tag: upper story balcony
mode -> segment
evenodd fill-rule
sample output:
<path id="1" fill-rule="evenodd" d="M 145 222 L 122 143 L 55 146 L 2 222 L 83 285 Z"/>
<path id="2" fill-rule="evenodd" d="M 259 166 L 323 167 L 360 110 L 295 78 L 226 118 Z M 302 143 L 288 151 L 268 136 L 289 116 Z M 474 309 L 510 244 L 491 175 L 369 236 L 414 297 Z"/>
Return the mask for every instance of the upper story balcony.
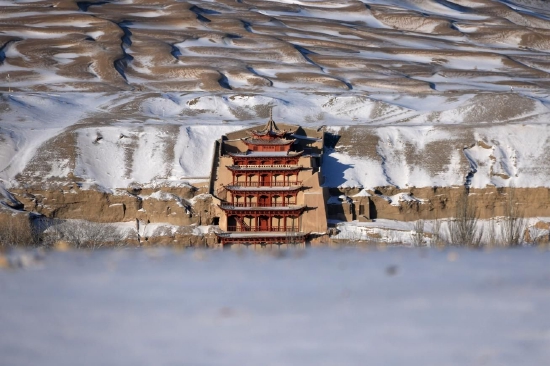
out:
<path id="1" fill-rule="evenodd" d="M 227 168 L 233 171 L 293 171 L 302 169 L 304 167 L 301 165 L 292 165 L 282 164 L 274 165 L 276 164 L 270 165 L 259 165 L 228 165 Z"/>
<path id="2" fill-rule="evenodd" d="M 293 158 L 300 157 L 303 153 L 303 151 L 277 151 L 273 152 L 265 151 L 249 151 L 243 152 L 229 152 L 228 155 L 239 158 L 280 158 L 278 159 L 285 158 Z"/>
<path id="3" fill-rule="evenodd" d="M 264 226 L 227 226 L 227 232 L 269 232 L 296 233 L 300 232 L 299 226 L 293 226 L 291 225 L 287 226 L 283 226 L 280 225 L 276 226 L 272 226 L 268 228 Z"/>
<path id="4" fill-rule="evenodd" d="M 305 209 L 305 205 L 301 205 L 285 203 L 268 203 L 264 204 L 258 203 L 235 203 L 233 204 L 225 202 L 227 203 L 221 203 L 220 207 L 225 210 L 234 210 L 239 211 L 243 210 L 266 211 L 272 210 L 279 211 L 293 211 Z"/>
<path id="5" fill-rule="evenodd" d="M 304 205 L 298 205 L 295 203 L 283 203 L 279 202 L 265 203 L 248 202 L 230 203 L 226 202 L 228 203 L 223 203 L 221 204 L 222 208 L 227 207 L 231 208 L 242 207 L 250 208 L 267 207 L 275 208 L 282 207 L 289 207 L 293 209 L 299 208 L 303 206 Z"/>
<path id="6" fill-rule="evenodd" d="M 235 191 L 242 190 L 277 190 L 295 190 L 301 188 L 302 184 L 302 181 L 266 181 L 262 182 L 254 181 L 243 181 L 225 185 L 226 189 Z"/>

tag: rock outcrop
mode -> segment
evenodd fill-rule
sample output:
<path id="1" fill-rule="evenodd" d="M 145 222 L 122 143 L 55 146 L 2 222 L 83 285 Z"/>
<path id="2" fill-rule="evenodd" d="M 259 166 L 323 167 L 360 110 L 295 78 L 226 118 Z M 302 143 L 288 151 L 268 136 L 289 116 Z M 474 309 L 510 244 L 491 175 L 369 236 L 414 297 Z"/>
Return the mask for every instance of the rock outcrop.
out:
<path id="1" fill-rule="evenodd" d="M 128 190 L 118 190 L 112 193 L 91 189 L 80 189 L 77 183 L 50 189 L 36 189 L 28 188 L 11 190 L 12 194 L 20 201 L 24 210 L 43 215 L 48 218 L 67 219 L 79 219 L 102 223 L 137 221 L 148 223 L 165 223 L 179 226 L 200 225 L 210 225 L 213 221 L 213 209 L 211 209 L 212 199 L 210 195 L 204 193 L 192 186 L 176 187 L 164 187 L 156 189 L 149 188 Z"/>
<path id="2" fill-rule="evenodd" d="M 454 217 L 457 209 L 457 203 L 464 197 L 464 187 L 434 187 L 399 189 L 392 187 L 380 187 L 372 191 L 364 191 L 357 189 L 332 189 L 332 194 L 344 195 L 357 203 L 357 194 L 363 199 L 368 196 L 368 210 L 363 214 L 372 219 L 386 219 L 402 221 L 412 221 L 422 219 L 429 220 Z M 513 203 L 519 207 L 519 211 L 526 217 L 549 217 L 550 188 L 505 188 L 489 187 L 482 189 L 470 189 L 468 197 L 469 204 L 475 207 L 480 220 L 500 216 L 505 216 L 508 203 L 512 197 Z M 362 216 L 359 212 L 359 205 L 355 204 L 352 209 L 356 212 L 354 218 Z M 333 207 L 334 215 L 338 215 L 338 211 Z M 344 200 L 343 205 L 350 204 Z"/>

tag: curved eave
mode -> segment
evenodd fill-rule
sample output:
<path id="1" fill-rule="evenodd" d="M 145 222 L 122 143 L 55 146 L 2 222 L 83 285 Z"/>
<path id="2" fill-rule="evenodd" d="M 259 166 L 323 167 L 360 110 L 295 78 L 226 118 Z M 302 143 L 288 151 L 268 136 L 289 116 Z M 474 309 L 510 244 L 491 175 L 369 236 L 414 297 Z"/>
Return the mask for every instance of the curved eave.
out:
<path id="1" fill-rule="evenodd" d="M 297 244 L 304 244 L 308 239 L 310 234 L 302 232 L 295 233 L 289 232 L 283 232 L 276 235 L 272 232 L 242 233 L 224 232 L 222 233 L 216 233 L 218 240 L 224 245 L 233 245 L 237 244 L 248 245 L 253 245 L 258 244 L 263 245 L 272 244 L 270 245 Z"/>
<path id="2" fill-rule="evenodd" d="M 289 140 L 283 140 L 281 143 L 281 140 L 269 140 L 253 139 L 255 140 L 247 139 L 242 139 L 243 142 L 248 145 L 259 146 L 265 145 L 268 146 L 287 146 L 292 144 L 296 141 L 295 139 Z"/>
<path id="3" fill-rule="evenodd" d="M 277 187 L 261 187 L 263 186 L 255 187 L 231 186 L 224 186 L 224 188 L 231 192 L 244 193 L 248 193 L 248 192 L 252 193 L 263 192 L 276 193 L 280 192 L 283 193 L 294 192 L 299 190 L 303 187 L 299 186 Z"/>
<path id="4" fill-rule="evenodd" d="M 296 172 L 301 170 L 302 168 L 301 166 L 297 167 L 278 167 L 274 166 L 256 167 L 248 167 L 232 166 L 228 165 L 227 168 L 231 171 L 252 172 L 259 171 L 263 172 L 267 171 L 276 172 L 280 171 L 283 172 Z"/>
<path id="5" fill-rule="evenodd" d="M 252 212 L 256 213 L 261 212 L 269 212 L 290 213 L 294 214 L 299 215 L 305 210 L 305 206 L 297 207 L 237 207 L 229 205 L 218 205 L 218 207 L 227 213 L 232 214 L 240 214 L 248 212 Z"/>
<path id="6" fill-rule="evenodd" d="M 275 239 L 279 239 L 284 238 L 285 240 L 294 239 L 307 239 L 311 233 L 305 232 L 290 232 L 292 231 L 284 232 L 274 232 L 266 231 L 264 232 L 217 232 L 215 233 L 218 238 L 222 238 L 227 239 L 227 238 L 234 239 L 250 239 L 255 238 L 262 239 L 266 238 Z"/>
<path id="7" fill-rule="evenodd" d="M 292 134 L 290 136 L 296 139 L 298 139 L 311 142 L 317 142 L 322 141 L 322 138 L 308 136 Z"/>
<path id="8" fill-rule="evenodd" d="M 284 231 L 244 231 L 240 232 L 226 231 L 214 233 L 219 237 L 265 237 L 269 236 L 274 237 L 292 237 L 309 236 L 310 233 L 306 232 Z"/>
<path id="9" fill-rule="evenodd" d="M 252 131 L 252 135 L 255 136 L 264 136 L 268 135 L 272 137 L 275 137 L 282 138 L 287 134 L 290 132 L 284 131 L 280 131 L 276 132 L 272 131 L 267 131 L 263 130 L 265 131 Z"/>
<path id="10" fill-rule="evenodd" d="M 236 158 L 292 158 L 299 157 L 303 155 L 304 151 L 292 152 L 286 152 L 286 154 L 275 154 L 278 152 L 260 152 L 252 151 L 245 153 L 232 153 L 228 152 L 227 155 Z"/>

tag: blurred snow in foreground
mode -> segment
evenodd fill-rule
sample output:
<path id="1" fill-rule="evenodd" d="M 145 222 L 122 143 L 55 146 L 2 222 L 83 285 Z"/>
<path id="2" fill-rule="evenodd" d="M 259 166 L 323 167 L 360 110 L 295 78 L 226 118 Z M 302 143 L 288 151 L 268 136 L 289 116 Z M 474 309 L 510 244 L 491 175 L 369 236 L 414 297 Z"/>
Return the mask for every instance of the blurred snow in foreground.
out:
<path id="1" fill-rule="evenodd" d="M 138 250 L 83 252 L 52 252 L 27 262 L 27 269 L 0 269 L 0 365 L 391 365 L 546 365 L 550 359 L 550 252 L 529 248 L 486 252 L 453 249 L 444 251 L 396 248 L 385 251 L 338 250 L 318 249 L 269 255 L 248 253 L 152 250 Z"/>

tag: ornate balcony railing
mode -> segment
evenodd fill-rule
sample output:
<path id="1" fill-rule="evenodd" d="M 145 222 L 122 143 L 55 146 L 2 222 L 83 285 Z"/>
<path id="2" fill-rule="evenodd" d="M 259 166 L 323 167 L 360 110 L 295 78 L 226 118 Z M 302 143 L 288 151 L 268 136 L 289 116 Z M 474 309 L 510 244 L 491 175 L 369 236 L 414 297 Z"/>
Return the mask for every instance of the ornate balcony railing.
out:
<path id="1" fill-rule="evenodd" d="M 272 187 L 279 187 L 300 186 L 302 183 L 302 181 L 277 182 L 254 182 L 244 181 L 242 182 L 236 182 L 233 184 L 228 184 L 225 186 L 230 187 L 263 187 L 267 188 Z"/>
<path id="2" fill-rule="evenodd" d="M 227 229 L 228 232 L 294 232 L 292 233 L 301 231 L 298 228 L 294 227 L 287 227 L 285 228 L 281 226 L 276 226 L 269 229 L 265 227 L 254 226 L 246 227 L 232 226 L 228 226 Z"/>
<path id="3" fill-rule="evenodd" d="M 296 202 L 286 203 L 274 203 L 274 202 L 269 204 L 267 203 L 222 203 L 221 206 L 223 208 L 236 208 L 234 207 L 243 208 L 256 208 L 260 207 L 262 208 L 277 207 L 281 207 L 296 208 L 294 207 L 289 207 L 292 206 L 297 206 Z"/>
<path id="4" fill-rule="evenodd" d="M 288 165 L 282 164 L 280 165 L 228 165 L 227 168 L 231 170 L 244 171 L 252 171 L 257 170 L 266 171 L 275 170 L 273 171 L 280 170 L 299 170 L 304 167 L 301 165 Z"/>
<path id="5" fill-rule="evenodd" d="M 230 166 L 233 168 L 301 168 L 302 166 L 303 165 L 291 164 L 272 164 L 266 163 L 268 164 L 237 164 Z"/>

